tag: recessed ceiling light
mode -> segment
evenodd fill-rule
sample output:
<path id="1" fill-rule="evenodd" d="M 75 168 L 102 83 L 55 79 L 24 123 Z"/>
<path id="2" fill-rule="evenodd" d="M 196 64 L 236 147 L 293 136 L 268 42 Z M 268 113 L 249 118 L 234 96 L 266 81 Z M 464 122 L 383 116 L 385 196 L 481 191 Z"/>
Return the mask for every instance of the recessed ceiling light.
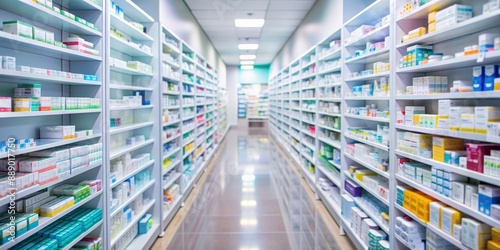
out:
<path id="1" fill-rule="evenodd" d="M 260 44 L 239 44 L 238 47 L 240 50 L 254 50 L 258 49 L 259 45 Z"/>
<path id="2" fill-rule="evenodd" d="M 240 60 L 254 60 L 256 59 L 256 55 L 240 55 Z"/>
<path id="3" fill-rule="evenodd" d="M 241 68 L 243 70 L 253 70 L 254 68 L 254 66 L 252 65 L 242 65 Z"/>
<path id="4" fill-rule="evenodd" d="M 238 27 L 263 27 L 265 20 L 263 19 L 235 19 L 235 26 Z"/>
<path id="5" fill-rule="evenodd" d="M 243 65 L 253 65 L 256 63 L 253 61 L 240 61 L 240 64 Z"/>

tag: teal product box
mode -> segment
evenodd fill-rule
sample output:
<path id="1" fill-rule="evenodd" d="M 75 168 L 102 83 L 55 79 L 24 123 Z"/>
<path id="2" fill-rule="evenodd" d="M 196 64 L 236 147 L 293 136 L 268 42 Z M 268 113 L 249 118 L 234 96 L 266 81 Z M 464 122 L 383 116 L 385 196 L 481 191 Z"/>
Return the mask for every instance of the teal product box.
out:
<path id="1" fill-rule="evenodd" d="M 495 78 L 499 77 L 498 76 L 498 65 L 486 65 L 488 66 L 484 66 L 484 86 L 483 91 L 494 91 L 494 86 Z"/>
<path id="2" fill-rule="evenodd" d="M 138 223 L 138 233 L 141 234 L 146 234 L 151 228 L 153 224 L 152 214 L 145 214 Z"/>
<path id="3" fill-rule="evenodd" d="M 484 90 L 484 84 L 485 76 L 484 67 L 480 66 L 476 66 L 478 67 L 473 67 L 473 91 L 475 92 L 479 92 Z"/>

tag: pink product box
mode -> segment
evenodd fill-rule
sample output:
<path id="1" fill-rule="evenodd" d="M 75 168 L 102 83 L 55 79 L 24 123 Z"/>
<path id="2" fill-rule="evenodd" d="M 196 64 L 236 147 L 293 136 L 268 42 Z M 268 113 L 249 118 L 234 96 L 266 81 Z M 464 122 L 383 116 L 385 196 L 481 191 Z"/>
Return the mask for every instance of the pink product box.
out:
<path id="1" fill-rule="evenodd" d="M 481 144 L 467 143 L 466 145 L 467 165 L 467 169 L 478 172 L 483 173 L 484 171 L 484 156 L 490 154 L 491 150 L 500 150 L 500 145 L 490 144 Z"/>
<path id="2" fill-rule="evenodd" d="M 0 112 L 12 112 L 12 101 L 11 97 L 4 97 L 0 96 Z"/>
<path id="3" fill-rule="evenodd" d="M 375 50 L 383 49 L 385 46 L 385 42 L 378 42 L 374 44 L 374 46 Z"/>

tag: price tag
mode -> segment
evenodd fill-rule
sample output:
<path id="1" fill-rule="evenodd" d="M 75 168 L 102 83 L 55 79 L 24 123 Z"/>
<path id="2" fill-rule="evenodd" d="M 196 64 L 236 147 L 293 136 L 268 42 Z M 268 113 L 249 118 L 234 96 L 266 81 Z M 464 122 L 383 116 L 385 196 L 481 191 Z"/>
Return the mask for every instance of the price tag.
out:
<path id="1" fill-rule="evenodd" d="M 487 53 L 480 53 L 477 60 L 477 63 L 482 63 L 484 61 L 485 55 Z"/>

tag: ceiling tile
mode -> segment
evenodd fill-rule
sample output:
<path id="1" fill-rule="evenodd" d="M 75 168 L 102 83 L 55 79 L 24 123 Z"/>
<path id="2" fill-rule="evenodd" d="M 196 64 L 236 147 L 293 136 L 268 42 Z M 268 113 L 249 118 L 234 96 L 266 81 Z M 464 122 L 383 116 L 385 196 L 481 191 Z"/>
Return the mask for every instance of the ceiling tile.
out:
<path id="1" fill-rule="evenodd" d="M 267 14 L 267 19 L 297 19 L 302 20 L 305 16 L 307 14 L 308 10 L 292 10 L 294 11 L 288 10 L 287 11 L 281 10 L 269 10 Z"/>
<path id="2" fill-rule="evenodd" d="M 275 0 L 270 2 L 269 10 L 308 10 L 313 6 L 314 2 L 315 1 L 303 1 L 305 0 L 300 1 L 296 0 L 292 1 L 279 0 Z"/>

